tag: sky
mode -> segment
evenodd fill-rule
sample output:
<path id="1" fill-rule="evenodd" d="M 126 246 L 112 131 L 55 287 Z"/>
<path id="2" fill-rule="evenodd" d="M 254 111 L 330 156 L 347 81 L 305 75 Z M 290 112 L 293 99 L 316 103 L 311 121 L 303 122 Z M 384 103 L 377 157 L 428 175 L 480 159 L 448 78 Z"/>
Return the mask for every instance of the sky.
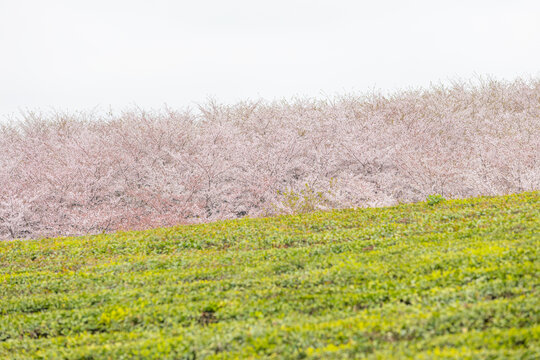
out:
<path id="1" fill-rule="evenodd" d="M 269 100 L 299 96 L 324 97 L 354 92 L 362 93 L 374 90 L 388 92 L 483 76 L 509 80 L 540 76 L 540 1 L 470 0 L 439 1 L 281 0 L 266 1 L 246 0 L 148 1 L 128 0 L 46 0 L 0 0 L 0 120 L 18 116 L 23 111 L 122 111 L 135 106 L 146 109 L 195 107 L 210 98 L 226 103 L 263 98 Z"/>

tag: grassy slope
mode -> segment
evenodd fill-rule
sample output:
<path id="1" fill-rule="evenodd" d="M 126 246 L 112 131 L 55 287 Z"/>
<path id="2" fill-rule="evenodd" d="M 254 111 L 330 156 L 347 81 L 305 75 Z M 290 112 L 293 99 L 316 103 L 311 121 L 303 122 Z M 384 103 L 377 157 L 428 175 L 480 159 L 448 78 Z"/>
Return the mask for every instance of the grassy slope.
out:
<path id="1" fill-rule="evenodd" d="M 422 203 L 388 208 L 338 211 L 264 219 L 247 219 L 165 229 L 76 238 L 63 238 L 0 243 L 0 357 L 84 358 L 216 358 L 266 356 L 278 358 L 329 357 L 390 358 L 447 356 L 451 358 L 535 358 L 540 353 L 540 286 L 539 274 L 540 192 L 503 197 L 448 201 L 432 206 Z"/>

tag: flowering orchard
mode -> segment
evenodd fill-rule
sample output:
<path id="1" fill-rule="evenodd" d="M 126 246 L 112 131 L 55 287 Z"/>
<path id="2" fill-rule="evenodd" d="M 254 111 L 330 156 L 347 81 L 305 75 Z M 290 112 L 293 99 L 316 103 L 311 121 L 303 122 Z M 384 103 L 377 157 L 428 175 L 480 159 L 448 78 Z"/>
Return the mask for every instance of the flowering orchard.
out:
<path id="1" fill-rule="evenodd" d="M 399 92 L 392 95 L 348 95 L 325 100 L 309 99 L 269 102 L 262 101 L 223 105 L 210 101 L 195 112 L 166 110 L 151 112 L 138 110 L 107 117 L 66 114 L 44 115 L 28 112 L 9 124 L 0 125 L 0 239 L 109 232 L 120 229 L 136 229 L 247 216 L 260 216 L 335 208 L 377 206 L 422 200 L 433 193 L 449 198 L 504 194 L 540 189 L 540 79 L 505 82 L 487 80 Z"/>

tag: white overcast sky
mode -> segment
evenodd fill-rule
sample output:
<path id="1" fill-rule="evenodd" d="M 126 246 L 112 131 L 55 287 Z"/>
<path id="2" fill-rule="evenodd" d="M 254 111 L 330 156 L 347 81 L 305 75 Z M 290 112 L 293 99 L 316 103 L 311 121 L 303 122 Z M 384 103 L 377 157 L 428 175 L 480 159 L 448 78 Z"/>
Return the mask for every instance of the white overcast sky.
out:
<path id="1" fill-rule="evenodd" d="M 209 96 L 226 103 L 247 99 L 272 99 L 296 96 L 325 96 L 349 92 L 384 91 L 429 85 L 429 83 L 485 75 L 503 79 L 540 76 L 540 0 L 443 1 L 277 0 L 268 1 L 246 0 L 141 1 L 131 0 L 0 0 L 0 119 L 17 115 L 20 109 L 59 110 L 63 111 L 101 109 L 122 110 L 136 105 L 143 108 L 160 108 L 165 104 L 173 108 L 181 108 L 205 101 Z"/>

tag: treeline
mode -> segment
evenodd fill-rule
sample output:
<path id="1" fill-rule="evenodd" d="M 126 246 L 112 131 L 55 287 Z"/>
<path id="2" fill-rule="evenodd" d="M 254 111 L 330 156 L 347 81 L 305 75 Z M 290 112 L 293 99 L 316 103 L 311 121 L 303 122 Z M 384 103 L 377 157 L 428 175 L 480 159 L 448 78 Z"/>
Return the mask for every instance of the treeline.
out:
<path id="1" fill-rule="evenodd" d="M 210 101 L 195 111 L 131 111 L 110 117 L 70 114 L 43 115 L 27 112 L 15 121 L 0 126 L 0 239 L 97 233 L 125 229 L 135 229 L 246 216 L 259 216 L 334 208 L 376 206 L 422 200 L 433 193 L 449 198 L 504 194 L 540 189 L 540 79 L 508 81 L 483 80 L 473 83 L 458 82 L 450 86 L 434 86 L 426 90 L 402 91 L 389 96 L 379 94 L 342 96 L 331 99 L 299 99 L 271 102 L 259 101 L 225 105 Z"/>

